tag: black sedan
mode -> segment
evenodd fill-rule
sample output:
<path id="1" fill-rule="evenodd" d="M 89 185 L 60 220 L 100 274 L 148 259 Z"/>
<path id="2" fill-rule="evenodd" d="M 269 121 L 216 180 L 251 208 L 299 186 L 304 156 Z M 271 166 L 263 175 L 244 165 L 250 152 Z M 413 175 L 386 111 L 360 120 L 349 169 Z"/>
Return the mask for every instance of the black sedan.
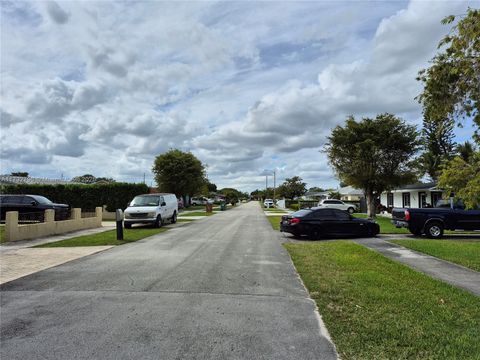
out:
<path id="1" fill-rule="evenodd" d="M 296 236 L 306 235 L 311 239 L 319 239 L 325 237 L 376 236 L 379 232 L 379 225 L 372 220 L 355 218 L 345 211 L 335 209 L 321 208 L 314 208 L 310 209 L 304 209 L 296 212 L 290 215 L 283 215 L 280 226 L 280 231 L 290 233 Z"/>

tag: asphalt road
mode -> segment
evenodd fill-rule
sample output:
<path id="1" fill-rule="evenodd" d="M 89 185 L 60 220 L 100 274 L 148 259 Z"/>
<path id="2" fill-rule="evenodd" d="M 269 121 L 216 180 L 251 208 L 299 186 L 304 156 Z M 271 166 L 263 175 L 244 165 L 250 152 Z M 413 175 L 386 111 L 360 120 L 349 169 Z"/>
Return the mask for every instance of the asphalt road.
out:
<path id="1" fill-rule="evenodd" d="M 336 359 L 334 347 L 323 334 L 315 313 L 315 306 L 303 287 L 288 256 L 257 203 L 249 203 L 239 207 L 138 242 L 122 246 L 37 273 L 1 286 L 1 335 L 0 354 L 2 359 L 268 359 Z"/>

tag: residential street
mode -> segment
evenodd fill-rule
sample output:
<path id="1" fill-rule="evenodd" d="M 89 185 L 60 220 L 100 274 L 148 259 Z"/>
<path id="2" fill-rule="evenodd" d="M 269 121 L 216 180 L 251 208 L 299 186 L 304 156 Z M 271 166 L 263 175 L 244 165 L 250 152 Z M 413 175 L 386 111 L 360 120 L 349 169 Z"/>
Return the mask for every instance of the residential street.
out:
<path id="1" fill-rule="evenodd" d="M 302 285 L 287 253 L 257 203 L 252 202 L 236 208 L 138 242 L 121 246 L 36 273 L 1 286 L 1 359 L 295 359 L 335 359 L 336 355 L 332 344 L 322 334 L 315 312 L 315 307 Z"/>

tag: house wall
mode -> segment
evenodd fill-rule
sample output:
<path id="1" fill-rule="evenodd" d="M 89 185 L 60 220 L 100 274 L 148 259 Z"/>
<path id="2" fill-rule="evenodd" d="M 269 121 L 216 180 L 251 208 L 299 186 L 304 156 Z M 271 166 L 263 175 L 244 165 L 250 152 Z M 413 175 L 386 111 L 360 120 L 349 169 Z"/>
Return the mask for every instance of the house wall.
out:
<path id="1" fill-rule="evenodd" d="M 54 221 L 54 210 L 51 209 L 45 210 L 45 222 L 41 223 L 22 225 L 18 225 L 18 212 L 16 211 L 6 212 L 5 231 L 5 241 L 14 241 L 32 239 L 51 235 L 60 234 L 85 229 L 101 227 L 102 217 L 102 208 L 97 206 L 95 213 L 95 217 L 85 218 L 81 218 L 81 208 L 76 208 L 72 209 L 72 215 L 70 220 Z"/>
<path id="2" fill-rule="evenodd" d="M 394 207 L 403 207 L 403 193 L 410 193 L 410 208 L 419 208 L 419 193 L 425 192 L 426 196 L 426 202 L 433 206 L 436 204 L 432 204 L 431 195 L 432 191 L 426 190 L 415 190 L 407 191 L 409 190 L 402 191 L 396 190 L 393 191 L 394 199 Z M 387 198 L 387 192 L 382 193 L 380 198 L 381 204 L 387 206 L 388 203 Z M 440 191 L 434 191 L 437 192 L 442 192 Z"/>

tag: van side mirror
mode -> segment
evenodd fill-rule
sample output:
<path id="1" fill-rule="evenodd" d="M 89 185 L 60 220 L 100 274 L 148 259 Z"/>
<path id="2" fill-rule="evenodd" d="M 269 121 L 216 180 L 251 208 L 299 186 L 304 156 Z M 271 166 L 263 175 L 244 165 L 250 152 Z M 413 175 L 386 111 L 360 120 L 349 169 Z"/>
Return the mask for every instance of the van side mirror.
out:
<path id="1" fill-rule="evenodd" d="M 161 204 L 162 208 L 164 206 L 166 206 L 166 204 L 167 203 L 163 202 Z"/>

